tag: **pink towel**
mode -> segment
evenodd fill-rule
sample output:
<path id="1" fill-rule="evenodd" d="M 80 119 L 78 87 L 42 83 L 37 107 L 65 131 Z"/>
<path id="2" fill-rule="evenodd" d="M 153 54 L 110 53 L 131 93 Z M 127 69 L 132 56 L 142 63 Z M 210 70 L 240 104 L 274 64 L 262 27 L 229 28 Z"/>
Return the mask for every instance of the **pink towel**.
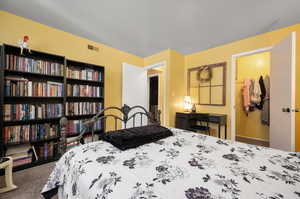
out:
<path id="1" fill-rule="evenodd" d="M 247 111 L 248 113 L 249 109 L 250 105 L 251 105 L 250 96 L 250 91 L 251 81 L 250 79 L 246 79 L 245 78 L 244 83 L 242 90 L 243 100 L 243 104 L 246 112 Z"/>

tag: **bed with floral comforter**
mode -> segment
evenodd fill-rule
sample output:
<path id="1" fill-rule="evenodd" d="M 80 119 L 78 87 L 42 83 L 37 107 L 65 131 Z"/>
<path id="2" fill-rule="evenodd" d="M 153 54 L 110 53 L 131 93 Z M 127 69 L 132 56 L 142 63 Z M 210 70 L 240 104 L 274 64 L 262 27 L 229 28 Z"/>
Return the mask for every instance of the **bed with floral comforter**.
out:
<path id="1" fill-rule="evenodd" d="M 171 129 L 175 135 L 134 149 L 123 151 L 116 148 L 109 143 L 102 141 L 94 142 L 77 147 L 67 152 L 57 163 L 42 192 L 47 193 L 58 189 L 59 199 L 185 199 L 221 199 L 225 198 L 262 199 L 300 199 L 300 153 L 290 153 L 267 148 L 219 139 L 178 129 Z"/>

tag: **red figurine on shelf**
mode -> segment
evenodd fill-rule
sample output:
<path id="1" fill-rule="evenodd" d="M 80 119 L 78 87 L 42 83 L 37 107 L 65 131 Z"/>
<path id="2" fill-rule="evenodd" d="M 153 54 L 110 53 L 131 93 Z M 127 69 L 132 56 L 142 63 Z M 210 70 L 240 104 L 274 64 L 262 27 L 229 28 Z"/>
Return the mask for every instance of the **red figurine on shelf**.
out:
<path id="1" fill-rule="evenodd" d="M 20 46 L 21 50 L 21 54 L 23 54 L 23 49 L 25 48 L 26 50 L 27 48 L 30 53 L 31 51 L 31 50 L 28 43 L 29 37 L 30 36 L 25 35 L 23 38 L 23 40 L 19 40 L 18 45 Z"/>

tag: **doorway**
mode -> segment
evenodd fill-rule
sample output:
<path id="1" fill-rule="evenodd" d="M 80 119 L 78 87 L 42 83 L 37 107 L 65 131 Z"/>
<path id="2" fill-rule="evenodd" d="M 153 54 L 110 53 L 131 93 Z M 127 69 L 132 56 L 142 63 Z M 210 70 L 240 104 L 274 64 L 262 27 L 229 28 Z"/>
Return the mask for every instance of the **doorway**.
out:
<path id="1" fill-rule="evenodd" d="M 270 77 L 271 52 L 269 51 L 262 52 L 238 57 L 236 61 L 236 81 L 235 85 L 236 95 L 236 140 L 242 142 L 268 147 L 269 147 L 269 127 L 270 123 L 269 121 Z M 249 94 L 245 89 L 252 90 Z M 247 93 L 250 95 L 246 97 Z"/>
<path id="2" fill-rule="evenodd" d="M 237 94 L 236 90 L 237 72 L 237 61 L 239 57 L 241 57 L 269 51 L 271 52 L 270 77 L 270 86 L 269 127 L 269 144 L 271 148 L 273 148 L 288 151 L 295 151 L 295 113 L 299 111 L 295 106 L 295 81 L 296 77 L 295 73 L 296 69 L 296 33 L 292 32 L 282 40 L 273 46 L 252 51 L 237 54 L 232 56 L 231 85 L 231 139 L 236 141 L 237 129 L 237 117 L 236 110 L 238 105 L 236 100 Z"/>
<path id="3" fill-rule="evenodd" d="M 166 113 L 165 107 L 166 93 L 165 85 L 166 87 L 166 80 L 165 76 L 166 72 L 166 67 L 164 66 L 159 66 L 161 67 L 157 67 L 151 68 L 147 70 L 148 78 L 148 97 L 149 103 L 148 101 L 149 106 L 149 110 L 153 115 L 157 121 L 159 120 L 164 126 L 165 122 L 165 117 Z"/>
<path id="4" fill-rule="evenodd" d="M 157 121 L 160 118 L 157 118 L 158 113 L 159 109 L 159 76 L 157 75 L 148 75 L 149 87 L 149 112 L 153 115 L 155 120 Z"/>
<path id="5" fill-rule="evenodd" d="M 150 96 L 152 96 L 149 91 L 150 80 L 148 76 L 158 76 L 158 80 L 157 91 L 159 93 L 154 95 L 153 100 L 158 98 L 157 103 L 152 101 L 153 105 L 157 104 L 158 108 L 160 111 L 160 121 L 162 125 L 166 125 L 167 120 L 166 117 L 168 114 L 166 107 L 167 107 L 166 103 L 167 91 L 167 64 L 165 60 L 161 62 L 143 67 L 125 63 L 122 64 L 122 104 L 126 104 L 131 106 L 139 105 L 145 107 L 150 112 Z M 143 124 L 147 125 L 146 124 L 147 119 L 143 119 Z M 127 127 L 131 127 L 131 124 L 128 124 Z"/>

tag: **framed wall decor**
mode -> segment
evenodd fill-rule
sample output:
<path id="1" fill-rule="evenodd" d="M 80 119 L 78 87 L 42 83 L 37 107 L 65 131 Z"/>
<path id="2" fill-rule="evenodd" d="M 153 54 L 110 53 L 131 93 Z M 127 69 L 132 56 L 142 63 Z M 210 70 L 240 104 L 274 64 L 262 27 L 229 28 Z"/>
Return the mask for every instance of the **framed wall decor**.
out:
<path id="1" fill-rule="evenodd" d="M 223 63 L 219 63 L 201 66 L 188 69 L 188 79 L 187 77 L 188 83 L 188 95 L 192 97 L 192 102 L 199 105 L 221 106 L 225 106 L 226 102 L 226 62 L 221 62 Z"/>

